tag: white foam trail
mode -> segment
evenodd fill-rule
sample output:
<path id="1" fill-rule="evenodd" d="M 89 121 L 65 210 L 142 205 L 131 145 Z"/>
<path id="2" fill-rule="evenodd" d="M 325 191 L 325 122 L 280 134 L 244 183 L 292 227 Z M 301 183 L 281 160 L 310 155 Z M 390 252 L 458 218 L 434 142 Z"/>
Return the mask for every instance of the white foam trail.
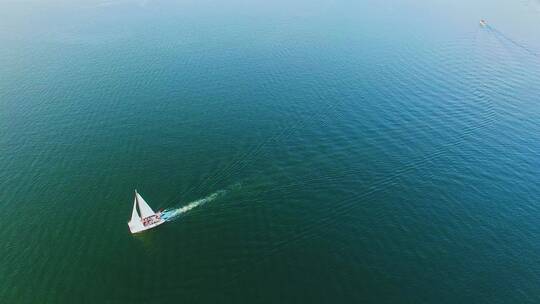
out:
<path id="1" fill-rule="evenodd" d="M 208 196 L 198 200 L 191 202 L 184 206 L 179 208 L 173 209 L 168 209 L 163 211 L 162 218 L 166 221 L 170 221 L 174 219 L 182 214 L 187 212 L 195 208 L 204 204 L 212 201 L 224 195 L 229 191 L 226 190 L 220 190 L 214 193 L 213 193 Z"/>

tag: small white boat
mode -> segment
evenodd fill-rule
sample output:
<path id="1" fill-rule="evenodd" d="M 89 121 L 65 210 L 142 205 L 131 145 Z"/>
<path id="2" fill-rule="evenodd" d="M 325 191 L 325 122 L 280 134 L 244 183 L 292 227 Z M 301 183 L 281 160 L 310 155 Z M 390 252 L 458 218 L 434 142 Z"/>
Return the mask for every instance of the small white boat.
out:
<path id="1" fill-rule="evenodd" d="M 131 220 L 127 223 L 132 234 L 141 232 L 155 227 L 161 225 L 166 221 L 161 217 L 162 213 L 161 212 L 155 213 L 138 192 L 135 189 L 135 197 L 133 207 Z M 141 214 L 137 211 L 137 206 Z"/>
<path id="2" fill-rule="evenodd" d="M 483 27 L 487 26 L 487 22 L 483 19 L 479 22 L 481 27 L 482 25 Z"/>

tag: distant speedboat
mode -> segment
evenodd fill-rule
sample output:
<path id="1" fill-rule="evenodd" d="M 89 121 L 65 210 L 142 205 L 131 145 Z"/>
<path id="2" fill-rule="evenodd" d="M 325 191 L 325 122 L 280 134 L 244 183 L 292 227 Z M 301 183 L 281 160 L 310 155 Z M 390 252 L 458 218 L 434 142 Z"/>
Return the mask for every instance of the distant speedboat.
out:
<path id="1" fill-rule="evenodd" d="M 481 27 L 482 26 L 484 27 L 487 26 L 487 22 L 483 19 L 481 19 L 479 23 Z"/>
<path id="2" fill-rule="evenodd" d="M 155 227 L 161 225 L 166 221 L 161 218 L 162 212 L 155 213 L 138 192 L 135 189 L 135 195 L 131 219 L 128 223 L 129 228 L 132 234 L 141 232 Z M 137 206 L 141 214 L 137 211 Z"/>

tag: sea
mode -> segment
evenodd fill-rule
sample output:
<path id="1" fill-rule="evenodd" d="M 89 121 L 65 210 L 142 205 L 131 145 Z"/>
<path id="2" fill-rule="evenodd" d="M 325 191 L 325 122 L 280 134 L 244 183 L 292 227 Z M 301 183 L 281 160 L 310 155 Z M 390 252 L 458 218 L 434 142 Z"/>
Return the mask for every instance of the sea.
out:
<path id="1" fill-rule="evenodd" d="M 365 0 L 178 0 L 34 0 L 18 1 L 0 1 L 0 303 L 490 303 L 540 303 L 540 0 L 405 0 L 387 1 Z M 133 236 L 126 225 L 131 216 L 135 188 L 155 211 L 165 209 L 169 216 L 166 224 Z"/>

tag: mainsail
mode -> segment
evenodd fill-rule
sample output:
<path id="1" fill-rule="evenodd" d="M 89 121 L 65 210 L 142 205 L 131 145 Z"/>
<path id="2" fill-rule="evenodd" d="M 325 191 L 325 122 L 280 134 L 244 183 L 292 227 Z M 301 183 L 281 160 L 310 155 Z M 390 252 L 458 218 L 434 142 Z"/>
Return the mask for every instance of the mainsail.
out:
<path id="1" fill-rule="evenodd" d="M 136 192 L 135 194 L 136 196 L 136 201 L 138 204 L 139 209 L 141 214 L 141 217 L 144 218 L 154 215 L 155 215 L 155 213 L 142 197 L 141 195 Z"/>

